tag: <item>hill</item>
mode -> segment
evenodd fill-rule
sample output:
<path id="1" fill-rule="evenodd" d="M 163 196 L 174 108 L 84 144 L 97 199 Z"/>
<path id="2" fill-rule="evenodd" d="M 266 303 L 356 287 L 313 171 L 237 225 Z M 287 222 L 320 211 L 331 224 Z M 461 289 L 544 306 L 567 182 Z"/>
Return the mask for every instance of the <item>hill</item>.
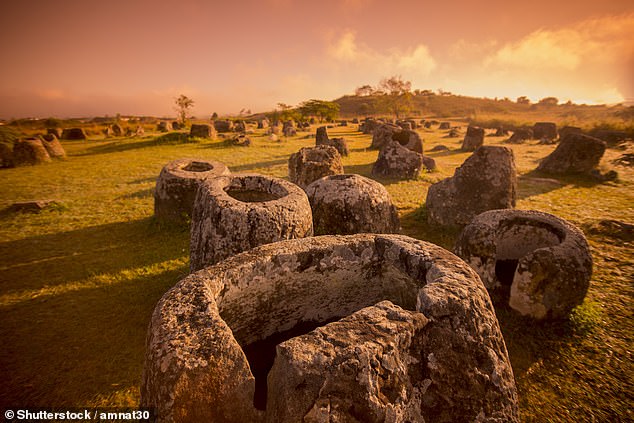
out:
<path id="1" fill-rule="evenodd" d="M 539 121 L 551 121 L 561 125 L 578 126 L 588 130 L 601 126 L 609 129 L 622 130 L 634 133 L 634 106 L 580 105 L 571 103 L 557 104 L 547 102 L 533 103 L 519 103 L 506 99 L 495 99 L 471 97 L 451 94 L 436 95 L 427 91 L 423 92 L 417 91 L 411 95 L 408 115 L 412 117 L 457 118 L 487 127 L 503 125 L 514 126 L 531 125 Z M 367 116 L 388 116 L 381 108 L 381 101 L 386 96 L 378 95 L 361 96 L 347 95 L 334 100 L 340 107 L 340 115 L 344 118 Z"/>

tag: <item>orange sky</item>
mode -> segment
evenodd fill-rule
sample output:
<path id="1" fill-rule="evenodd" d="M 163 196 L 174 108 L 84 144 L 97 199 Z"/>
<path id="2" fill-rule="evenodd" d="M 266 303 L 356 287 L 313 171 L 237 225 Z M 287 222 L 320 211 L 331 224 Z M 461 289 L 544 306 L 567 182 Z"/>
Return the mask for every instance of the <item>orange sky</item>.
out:
<path id="1" fill-rule="evenodd" d="M 565 102 L 608 103 L 634 100 L 634 0 L 579 0 L 575 1 L 531 0 L 428 1 L 396 0 L 323 0 L 319 2 L 288 0 L 205 1 L 201 0 L 24 0 L 16 1 L 0 0 L 0 53 L 2 58 L 0 86 L 0 118 L 131 114 L 173 115 L 173 99 L 182 92 L 195 100 L 194 116 L 204 117 L 212 112 L 237 113 L 242 107 L 256 111 L 271 110 L 279 101 L 293 105 L 310 98 L 334 99 L 364 84 L 375 84 L 384 76 L 399 75 L 412 82 L 413 88 L 443 90 L 465 95 L 515 98 L 524 94 L 535 100 L 552 95 Z"/>

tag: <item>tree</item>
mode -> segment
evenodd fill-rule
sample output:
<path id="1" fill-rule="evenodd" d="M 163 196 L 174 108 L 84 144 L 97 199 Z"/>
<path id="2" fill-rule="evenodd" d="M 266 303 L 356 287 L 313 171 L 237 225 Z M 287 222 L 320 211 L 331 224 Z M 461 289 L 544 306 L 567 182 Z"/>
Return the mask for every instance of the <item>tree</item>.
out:
<path id="1" fill-rule="evenodd" d="M 521 96 L 517 98 L 516 103 L 519 104 L 530 104 L 530 100 L 528 97 L 524 96 Z"/>
<path id="2" fill-rule="evenodd" d="M 413 106 L 411 88 L 411 82 L 403 80 L 400 75 L 382 79 L 379 84 L 379 90 L 384 93 L 380 102 L 380 108 L 386 112 L 393 113 L 397 119 L 403 114 L 411 111 Z"/>
<path id="3" fill-rule="evenodd" d="M 212 120 L 214 120 L 218 118 L 218 116 L 217 112 L 213 112 L 212 116 L 211 117 Z"/>
<path id="4" fill-rule="evenodd" d="M 558 99 L 555 97 L 547 97 L 540 100 L 539 100 L 538 104 L 548 106 L 556 106 L 558 103 Z"/>
<path id="5" fill-rule="evenodd" d="M 366 84 L 355 89 L 355 95 L 358 96 L 368 96 L 373 95 L 375 91 L 373 87 L 371 86 Z"/>
<path id="6" fill-rule="evenodd" d="M 295 121 L 299 120 L 299 112 L 290 105 L 285 103 L 280 102 L 276 105 L 282 110 L 279 114 L 279 118 L 283 121 L 291 120 L 295 120 Z M 277 108 L 275 111 L 277 115 Z"/>
<path id="7" fill-rule="evenodd" d="M 186 124 L 189 117 L 189 112 L 192 107 L 193 109 L 194 102 L 193 100 L 182 94 L 177 98 L 175 100 L 175 105 L 176 103 L 175 109 L 177 113 L 177 119 L 182 125 Z"/>
<path id="8" fill-rule="evenodd" d="M 338 117 L 340 108 L 339 104 L 323 100 L 311 99 L 300 104 L 298 110 L 301 115 L 305 117 L 313 116 L 318 118 L 320 122 L 324 120 L 332 120 Z"/>
<path id="9" fill-rule="evenodd" d="M 380 81 L 379 86 L 380 89 L 385 92 L 389 95 L 399 95 L 411 92 L 411 81 L 404 81 L 400 75 L 398 76 L 393 76 L 389 78 L 384 78 Z"/>

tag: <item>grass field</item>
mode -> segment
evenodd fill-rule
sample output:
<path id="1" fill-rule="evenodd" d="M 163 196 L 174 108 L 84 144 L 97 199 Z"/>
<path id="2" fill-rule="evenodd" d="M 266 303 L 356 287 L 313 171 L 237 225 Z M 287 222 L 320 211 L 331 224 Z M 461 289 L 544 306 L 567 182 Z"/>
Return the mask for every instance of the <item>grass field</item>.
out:
<path id="1" fill-rule="evenodd" d="M 69 159 L 33 167 L 0 170 L 0 365 L 0 407 L 134 406 L 138 403 L 146 331 L 151 312 L 162 294 L 188 273 L 189 237 L 188 227 L 159 225 L 153 218 L 152 188 L 164 163 L 187 156 L 223 161 L 234 172 L 254 172 L 286 178 L 288 156 L 301 147 L 314 145 L 314 129 L 277 143 L 260 133 L 252 135 L 252 147 L 227 147 L 222 140 L 193 143 L 157 142 L 157 134 L 138 139 L 116 139 L 63 142 Z M 518 317 L 504 308 L 497 310 L 518 384 L 522 421 L 634 421 L 633 348 L 634 335 L 632 315 L 634 261 L 633 244 L 608 231 L 592 230 L 602 218 L 634 223 L 634 171 L 618 166 L 619 181 L 602 184 L 579 178 L 544 181 L 533 169 L 554 147 L 531 143 L 513 146 L 520 178 L 518 208 L 546 211 L 572 221 L 588 233 L 594 260 L 594 273 L 586 300 L 569 321 L 541 325 Z M 421 130 L 426 149 L 442 143 L 452 151 L 428 154 L 436 159 L 439 169 L 414 181 L 382 180 L 398 207 L 404 234 L 452 248 L 456 233 L 444 233 L 426 224 L 424 202 L 429 185 L 450 175 L 470 154 L 458 151 L 461 139 L 444 139 L 442 132 Z M 329 129 L 329 135 L 347 137 L 352 154 L 343 160 L 346 172 L 368 176 L 378 152 L 369 150 L 370 136 L 357 133 L 352 126 Z M 51 198 L 60 204 L 39 214 L 7 212 L 6 207 L 13 202 Z M 607 169 L 623 151 L 608 149 L 601 165 Z M 503 138 L 487 137 L 486 144 L 502 144 Z"/>

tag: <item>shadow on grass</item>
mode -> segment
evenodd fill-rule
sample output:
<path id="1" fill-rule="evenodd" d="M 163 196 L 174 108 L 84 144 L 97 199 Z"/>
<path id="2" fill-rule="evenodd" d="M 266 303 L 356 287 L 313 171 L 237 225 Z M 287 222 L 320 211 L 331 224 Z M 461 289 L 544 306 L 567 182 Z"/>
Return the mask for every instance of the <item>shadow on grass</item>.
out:
<path id="1" fill-rule="evenodd" d="M 123 269 L 140 267 L 180 257 L 187 254 L 189 239 L 189 228 L 185 226 L 161 226 L 151 217 L 134 221 L 107 224 L 61 233 L 38 236 L 19 240 L 0 243 L 0 294 L 5 295 L 58 286 L 104 273 L 115 273 Z"/>
<path id="2" fill-rule="evenodd" d="M 131 407 L 138 405 L 137 388 L 141 381 L 147 329 L 153 309 L 161 296 L 187 272 L 187 265 L 156 275 L 141 277 L 112 285 L 70 292 L 2 307 L 3 323 L 0 328 L 3 346 L 0 352 L 0 367 L 3 371 L 3 382 L 0 387 L 0 405 L 3 409 L 28 406 L 35 407 L 89 407 L 96 397 L 108 398 L 127 387 L 131 392 L 120 405 Z"/>
<path id="3" fill-rule="evenodd" d="M 198 138 L 190 138 L 188 133 L 180 132 L 171 132 L 157 137 L 153 137 L 138 139 L 127 138 L 113 141 L 108 141 L 90 148 L 83 152 L 76 155 L 83 156 L 123 152 L 163 145 L 194 144 L 201 144 L 210 141 Z M 220 144 L 220 147 L 224 147 L 224 144 L 217 142 L 211 145 L 204 144 L 212 149 L 216 144 Z"/>
<path id="4" fill-rule="evenodd" d="M 123 195 L 117 198 L 118 199 L 139 199 L 152 198 L 153 196 L 154 191 L 154 187 L 149 188 L 143 189 L 133 193 Z"/>
<path id="5" fill-rule="evenodd" d="M 551 321 L 539 322 L 529 317 L 521 316 L 507 305 L 503 304 L 496 304 L 495 308 L 498 319 L 508 351 L 515 377 L 520 379 L 528 372 L 533 364 L 541 361 L 550 362 L 552 358 L 557 357 L 562 346 L 574 340 L 578 333 L 573 323 L 568 320 Z"/>
<path id="6" fill-rule="evenodd" d="M 374 179 L 371 174 L 372 169 L 374 162 L 370 163 L 362 164 L 348 165 L 344 165 L 344 172 L 347 174 L 356 174 L 364 176 L 370 178 Z"/>
<path id="7" fill-rule="evenodd" d="M 288 162 L 288 158 L 281 158 L 272 160 L 253 163 L 235 166 L 231 166 L 231 172 L 243 172 L 247 173 L 252 170 L 261 168 L 265 168 L 289 163 Z"/>
<path id="8" fill-rule="evenodd" d="M 570 185 L 582 188 L 590 188 L 607 183 L 600 181 L 588 174 L 577 174 L 555 175 L 544 173 L 534 169 L 521 176 L 527 178 L 538 178 L 549 179 L 553 181 L 559 181 L 563 185 Z M 608 183 L 615 183 L 613 182 L 606 182 Z"/>
<path id="9" fill-rule="evenodd" d="M 0 331 L 3 347 L 0 351 L 0 368 L 4 378 L 0 388 L 0 405 L 5 408 L 18 406 L 87 406 L 94 397 L 112 397 L 125 388 L 134 392 L 139 385 L 142 368 L 145 336 L 151 313 L 157 301 L 174 284 L 188 274 L 188 227 L 160 225 L 151 217 L 139 220 L 108 224 L 72 231 L 0 243 L 0 309 L 3 317 Z M 138 398 L 126 398 L 127 406 L 134 406 Z"/>
<path id="10" fill-rule="evenodd" d="M 424 155 L 428 155 L 431 157 L 440 157 L 451 156 L 461 154 L 467 154 L 471 152 L 459 149 L 449 149 L 451 150 L 435 151 L 426 150 Z"/>
<path id="11" fill-rule="evenodd" d="M 544 194 L 562 188 L 565 184 L 558 180 L 554 179 L 534 176 L 530 176 L 530 174 L 527 174 L 518 176 L 518 190 L 517 199 L 524 199 Z"/>

